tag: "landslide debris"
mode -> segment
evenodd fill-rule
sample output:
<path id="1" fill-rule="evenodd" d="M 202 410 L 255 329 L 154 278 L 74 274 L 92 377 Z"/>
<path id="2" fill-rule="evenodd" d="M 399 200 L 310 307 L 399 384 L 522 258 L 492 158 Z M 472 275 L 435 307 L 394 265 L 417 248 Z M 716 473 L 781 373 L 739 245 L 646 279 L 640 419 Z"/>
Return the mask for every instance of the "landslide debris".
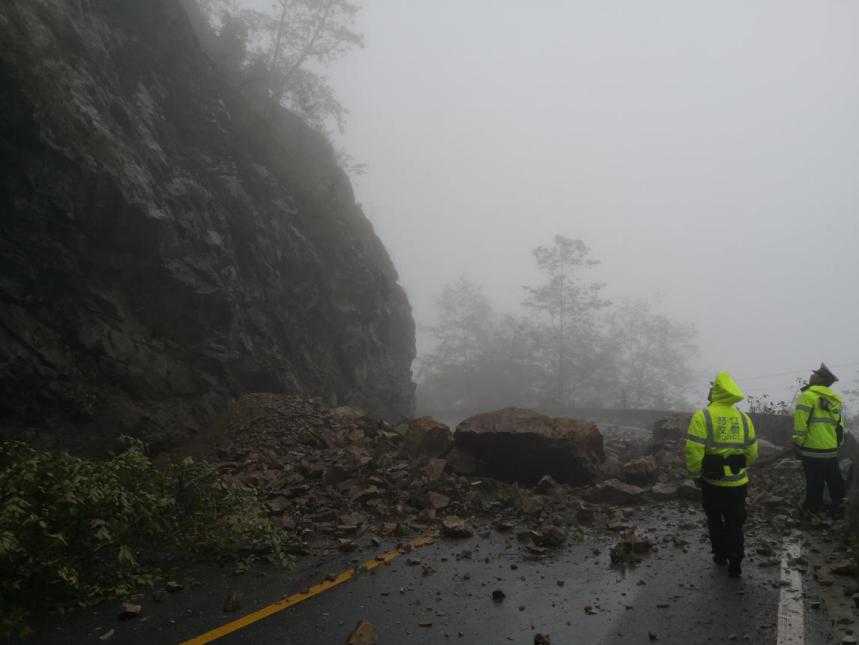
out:
<path id="1" fill-rule="evenodd" d="M 579 523 L 577 516 L 599 510 L 581 499 L 583 491 L 558 481 L 533 464 L 521 483 L 468 474 L 462 465 L 482 461 L 489 453 L 474 456 L 448 427 L 426 416 L 394 426 L 354 408 L 329 409 L 317 400 L 274 394 L 251 394 L 234 402 L 209 433 L 202 435 L 185 451 L 217 460 L 224 480 L 252 487 L 273 517 L 287 530 L 293 531 L 308 544 L 323 544 L 347 551 L 385 535 L 400 538 L 416 535 L 439 534 L 463 539 L 488 530 L 517 531 L 522 537 L 522 547 L 536 554 L 563 544 Z M 529 420 L 530 432 L 512 432 L 520 443 L 541 446 L 530 453 L 535 457 L 554 447 L 576 464 L 587 465 L 587 479 L 593 478 L 602 457 L 600 432 L 589 423 L 502 411 L 499 418 Z M 553 455 L 551 465 L 561 478 L 559 455 Z M 575 454 L 576 445 L 584 454 Z"/>
<path id="2" fill-rule="evenodd" d="M 632 509 L 623 506 L 675 500 L 698 501 L 701 493 L 686 476 L 683 441 L 613 441 L 608 444 L 619 478 L 606 478 L 604 444 L 599 430 L 590 422 L 550 418 L 533 412 L 511 408 L 473 417 L 460 424 L 455 434 L 445 425 L 427 416 L 393 425 L 353 408 L 328 409 L 321 401 L 276 394 L 252 394 L 241 398 L 228 409 L 211 431 L 200 436 L 185 452 L 215 459 L 224 480 L 253 488 L 271 516 L 309 545 L 348 551 L 367 545 L 378 546 L 383 536 L 405 543 L 410 536 L 437 535 L 459 539 L 493 530 L 516 533 L 521 549 L 535 556 L 566 543 L 569 537 L 580 538 L 585 525 L 612 530 L 628 528 Z M 567 482 L 585 480 L 590 484 L 574 486 Z"/>

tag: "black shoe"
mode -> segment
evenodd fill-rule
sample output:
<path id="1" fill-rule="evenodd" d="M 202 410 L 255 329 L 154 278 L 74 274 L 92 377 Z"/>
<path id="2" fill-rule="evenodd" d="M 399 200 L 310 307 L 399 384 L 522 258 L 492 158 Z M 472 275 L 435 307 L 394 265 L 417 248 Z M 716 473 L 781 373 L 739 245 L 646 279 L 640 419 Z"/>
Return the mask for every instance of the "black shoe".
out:
<path id="1" fill-rule="evenodd" d="M 716 554 L 718 555 L 713 555 L 712 559 L 715 564 L 720 566 L 724 566 L 728 564 L 728 560 L 726 556 Z"/>
<path id="2" fill-rule="evenodd" d="M 729 558 L 729 560 L 727 572 L 730 577 L 739 577 L 742 575 L 742 571 L 741 560 L 738 558 Z"/>
<path id="3" fill-rule="evenodd" d="M 834 505 L 827 508 L 827 512 L 830 517 L 834 519 L 844 519 L 845 516 L 844 507 L 843 505 Z"/>

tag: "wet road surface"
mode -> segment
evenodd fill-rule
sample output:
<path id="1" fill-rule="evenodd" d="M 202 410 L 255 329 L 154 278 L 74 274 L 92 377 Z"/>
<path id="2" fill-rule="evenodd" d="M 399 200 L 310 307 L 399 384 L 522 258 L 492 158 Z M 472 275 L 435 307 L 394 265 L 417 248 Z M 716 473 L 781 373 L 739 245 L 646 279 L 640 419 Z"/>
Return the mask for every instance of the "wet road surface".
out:
<path id="1" fill-rule="evenodd" d="M 710 562 L 702 512 L 693 506 L 673 503 L 634 510 L 627 522 L 658 547 L 639 564 L 622 570 L 611 565 L 609 552 L 621 533 L 589 527 L 581 538 L 538 558 L 524 551 L 515 536 L 485 528 L 486 537 L 438 540 L 296 605 L 247 626 L 215 642 L 226 644 L 342 644 L 359 619 L 367 619 L 377 627 L 380 644 L 417 644 L 446 642 L 531 644 L 537 631 L 551 634 L 551 644 L 611 644 L 656 642 L 685 644 L 733 642 L 823 644 L 833 642 L 825 604 L 810 567 L 795 590 L 780 557 L 755 555 L 756 545 L 764 538 L 780 544 L 784 538 L 762 524 L 747 531 L 748 555 L 742 580 L 728 579 L 725 569 Z M 44 624 L 31 642 L 48 645 L 64 643 L 181 643 L 325 580 L 327 573 L 340 573 L 393 548 L 389 543 L 377 548 L 350 554 L 331 553 L 303 558 L 294 572 L 286 572 L 269 567 L 234 577 L 231 568 L 198 567 L 193 573 L 201 583 L 171 596 L 163 603 L 154 603 L 147 593 L 139 602 L 145 607 L 141 616 L 125 623 L 116 619 L 119 601 Z M 240 612 L 223 613 L 223 600 L 236 588 L 245 594 Z M 782 608 L 782 631 L 799 620 L 799 636 L 779 640 L 779 604 Z M 506 595 L 500 602 L 491 598 L 496 588 Z M 116 632 L 105 642 L 97 638 L 112 629 Z"/>

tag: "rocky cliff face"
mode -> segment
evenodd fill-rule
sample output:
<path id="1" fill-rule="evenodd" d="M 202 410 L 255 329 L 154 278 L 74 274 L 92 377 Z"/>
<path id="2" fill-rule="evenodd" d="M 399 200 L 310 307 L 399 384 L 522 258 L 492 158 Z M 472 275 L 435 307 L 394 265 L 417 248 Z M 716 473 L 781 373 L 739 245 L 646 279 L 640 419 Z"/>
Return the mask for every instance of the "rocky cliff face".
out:
<path id="1" fill-rule="evenodd" d="M 0 384 L 1 432 L 43 445 L 73 446 L 86 453 L 126 432 L 161 446 L 189 435 L 212 420 L 235 396 L 250 391 L 322 396 L 329 405 L 362 406 L 374 415 L 390 418 L 413 413 L 414 393 L 410 367 L 414 354 L 414 327 L 410 306 L 386 252 L 357 205 L 349 182 L 325 139 L 280 107 L 254 107 L 224 82 L 193 36 L 188 18 L 176 0 L 6 0 L 0 4 Z"/>

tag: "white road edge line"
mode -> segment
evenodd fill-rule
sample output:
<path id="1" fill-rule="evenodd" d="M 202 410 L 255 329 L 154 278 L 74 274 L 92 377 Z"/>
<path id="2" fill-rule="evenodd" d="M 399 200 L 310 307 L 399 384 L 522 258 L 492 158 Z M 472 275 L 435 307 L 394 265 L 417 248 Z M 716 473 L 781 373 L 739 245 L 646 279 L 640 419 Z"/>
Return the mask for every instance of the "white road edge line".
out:
<path id="1" fill-rule="evenodd" d="M 781 564 L 781 586 L 778 611 L 777 645 L 804 645 L 804 622 L 803 585 L 800 571 L 789 566 L 790 561 L 801 556 L 801 545 L 797 536 L 791 536 L 785 540 L 785 550 Z"/>

